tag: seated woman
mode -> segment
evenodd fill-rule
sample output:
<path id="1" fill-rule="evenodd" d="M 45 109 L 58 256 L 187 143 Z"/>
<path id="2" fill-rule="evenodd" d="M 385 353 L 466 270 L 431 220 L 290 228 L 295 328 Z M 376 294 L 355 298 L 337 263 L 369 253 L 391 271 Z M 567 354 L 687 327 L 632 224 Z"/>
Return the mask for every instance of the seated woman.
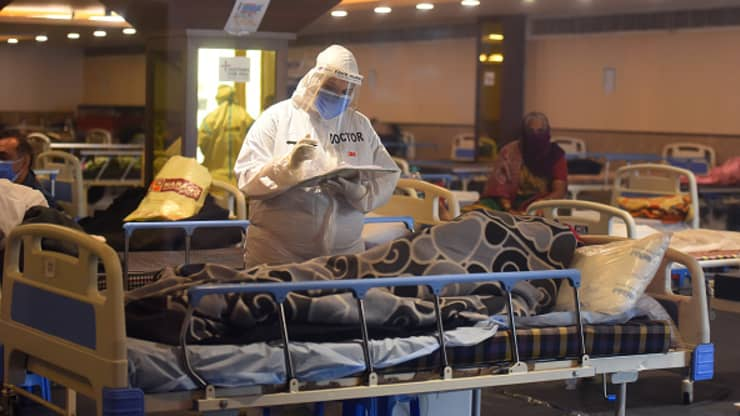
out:
<path id="1" fill-rule="evenodd" d="M 503 146 L 500 150 L 481 198 L 475 205 L 479 207 L 482 205 L 491 209 L 516 213 L 523 213 L 532 202 L 545 199 L 557 199 L 565 197 L 567 189 L 567 165 L 564 151 L 556 144 L 550 142 L 550 125 L 546 115 L 533 111 L 523 118 L 521 138 Z"/>

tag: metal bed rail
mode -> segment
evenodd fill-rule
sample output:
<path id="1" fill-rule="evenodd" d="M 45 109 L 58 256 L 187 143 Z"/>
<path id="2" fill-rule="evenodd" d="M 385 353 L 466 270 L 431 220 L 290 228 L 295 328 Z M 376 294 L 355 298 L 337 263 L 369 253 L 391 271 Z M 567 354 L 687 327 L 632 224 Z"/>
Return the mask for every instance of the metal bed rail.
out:
<path id="1" fill-rule="evenodd" d="M 123 269 L 124 287 L 129 291 L 129 270 L 128 265 L 130 246 L 130 240 L 132 235 L 135 231 L 147 229 L 182 229 L 185 234 L 185 264 L 190 264 L 191 244 L 193 232 L 200 228 L 242 228 L 245 233 L 250 224 L 250 220 L 208 220 L 204 221 L 163 221 L 141 222 L 130 222 L 123 224 L 124 238 L 124 248 Z M 414 219 L 409 216 L 389 216 L 387 217 L 368 217 L 364 218 L 364 224 L 393 223 L 402 223 L 411 232 L 415 232 L 415 226 Z"/>
<path id="2" fill-rule="evenodd" d="M 584 376 L 576 370 L 585 368 L 588 358 L 585 347 L 584 328 L 581 315 L 579 292 L 581 277 L 577 269 L 440 275 L 389 278 L 353 279 L 308 282 L 225 284 L 197 286 L 188 290 L 189 305 L 180 332 L 180 340 L 184 365 L 192 380 L 205 391 L 205 399 L 196 401 L 200 411 L 216 408 L 224 409 L 231 408 L 229 399 L 216 399 L 215 387 L 211 385 L 192 367 L 187 346 L 187 335 L 191 331 L 193 314 L 203 298 L 211 295 L 269 293 L 278 304 L 278 323 L 280 327 L 288 393 L 299 394 L 299 381 L 296 377 L 290 350 L 286 314 L 284 305 L 290 293 L 314 290 L 342 290 L 351 291 L 357 303 L 362 337 L 362 347 L 366 370 L 366 386 L 376 388 L 379 396 L 391 394 L 397 386 L 379 386 L 370 350 L 364 300 L 369 290 L 376 288 L 407 286 L 427 286 L 433 293 L 438 342 L 440 346 L 442 365 L 440 372 L 441 381 L 459 383 L 461 388 L 470 388 L 465 380 L 453 380 L 453 370 L 448 361 L 440 303 L 440 295 L 444 287 L 451 284 L 485 282 L 500 282 L 507 294 L 507 310 L 509 318 L 510 346 L 512 353 L 512 364 L 507 373 L 515 378 L 528 372 L 527 364 L 521 362 L 513 312 L 512 290 L 516 283 L 524 280 L 549 279 L 568 279 L 573 287 L 579 338 L 580 368 L 568 369 L 572 377 Z M 234 402 L 234 406 L 239 407 L 245 404 Z"/>

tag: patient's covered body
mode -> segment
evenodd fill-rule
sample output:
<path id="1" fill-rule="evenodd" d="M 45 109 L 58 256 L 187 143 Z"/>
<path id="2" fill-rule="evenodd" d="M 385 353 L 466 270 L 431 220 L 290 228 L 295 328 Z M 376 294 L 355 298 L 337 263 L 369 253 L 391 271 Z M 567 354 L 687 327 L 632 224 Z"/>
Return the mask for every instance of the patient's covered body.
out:
<path id="1" fill-rule="evenodd" d="M 568 227 L 536 217 L 516 217 L 506 213 L 487 211 L 472 211 L 449 223 L 429 228 L 405 238 L 392 241 L 359 254 L 321 257 L 306 262 L 277 266 L 258 266 L 245 271 L 239 271 L 212 264 L 163 269 L 154 283 L 126 293 L 127 331 L 129 336 L 173 344 L 178 343 L 178 333 L 187 305 L 186 290 L 193 286 L 210 283 L 285 282 L 471 273 L 559 269 L 568 267 L 576 247 L 576 239 Z M 269 295 L 235 294 L 206 297 L 198 307 L 195 315 L 191 341 L 205 343 L 236 343 L 267 340 L 280 337 L 275 327 L 278 306 Z M 323 340 L 359 336 L 357 305 L 351 294 L 330 291 L 291 294 L 285 304 L 292 337 L 310 339 L 318 335 Z M 365 299 L 368 325 L 373 336 L 378 337 L 407 334 L 436 328 L 433 297 L 426 287 L 398 287 L 370 290 Z M 506 309 L 506 294 L 497 282 L 449 285 L 441 294 L 440 303 L 446 328 L 504 313 Z M 518 282 L 513 291 L 515 314 L 524 316 L 547 312 L 553 307 L 557 292 L 557 281 L 547 280 Z"/>

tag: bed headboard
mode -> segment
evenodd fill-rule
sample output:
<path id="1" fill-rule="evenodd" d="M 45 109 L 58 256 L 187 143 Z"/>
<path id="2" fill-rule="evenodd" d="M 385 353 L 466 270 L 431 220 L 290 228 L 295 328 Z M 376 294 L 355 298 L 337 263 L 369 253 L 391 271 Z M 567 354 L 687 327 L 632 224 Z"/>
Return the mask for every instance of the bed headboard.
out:
<path id="1" fill-rule="evenodd" d="M 450 210 L 451 217 L 454 218 L 460 215 L 460 211 L 459 204 L 455 195 L 447 189 L 422 180 L 405 178 L 400 178 L 397 184 L 397 190 L 401 190 L 407 194 L 403 195 L 393 194 L 387 204 L 374 210 L 373 213 L 384 216 L 412 216 L 417 224 L 432 225 L 443 222 L 439 216 L 439 200 L 442 199 L 446 200 Z M 408 195 L 409 192 L 414 195 Z"/>
<path id="2" fill-rule="evenodd" d="M 628 238 L 636 238 L 637 234 L 635 221 L 629 213 L 623 210 L 607 205 L 589 201 L 573 200 L 563 200 L 555 199 L 537 201 L 528 206 L 527 212 L 531 215 L 536 215 L 538 211 L 542 211 L 542 215 L 548 220 L 557 220 L 565 224 L 573 226 L 579 234 L 595 234 L 610 235 L 612 220 L 621 220 L 625 225 Z M 571 210 L 567 213 L 561 213 L 560 210 Z"/>
<path id="3" fill-rule="evenodd" d="M 699 209 L 698 190 L 695 175 L 689 170 L 667 165 L 649 163 L 624 166 L 618 169 L 615 174 L 611 202 L 613 206 L 618 206 L 618 198 L 623 196 L 632 197 L 644 197 L 678 195 L 684 195 L 689 197 L 691 202 L 691 212 L 686 221 L 692 228 L 699 228 Z M 686 190 L 681 184 L 686 183 Z"/>
<path id="4" fill-rule="evenodd" d="M 17 385 L 21 384 L 25 375 L 24 366 L 27 359 L 29 369 L 82 393 L 94 397 L 104 387 L 116 388 L 128 386 L 123 299 L 123 286 L 120 261 L 112 248 L 82 232 L 52 224 L 29 224 L 16 227 L 7 240 L 0 315 L 0 337 L 4 344 L 5 380 Z M 82 377 L 71 370 L 80 367 L 81 363 L 88 363 L 96 376 L 92 379 Z M 100 263 L 107 289 L 98 291 L 98 269 Z M 39 334 L 45 335 L 44 343 L 37 342 Z M 12 330 L 13 336 L 6 336 Z"/>

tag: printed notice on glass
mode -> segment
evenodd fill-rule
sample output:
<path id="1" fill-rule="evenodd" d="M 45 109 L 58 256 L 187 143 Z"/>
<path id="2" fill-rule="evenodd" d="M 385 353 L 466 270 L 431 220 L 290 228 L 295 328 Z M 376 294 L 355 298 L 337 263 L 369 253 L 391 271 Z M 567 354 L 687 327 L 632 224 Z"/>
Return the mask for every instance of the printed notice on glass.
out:
<path id="1" fill-rule="evenodd" d="M 484 74 L 483 84 L 487 87 L 491 87 L 495 85 L 495 72 L 489 71 L 485 71 Z"/>
<path id="2" fill-rule="evenodd" d="M 238 36 L 256 32 L 270 3 L 270 0 L 236 0 L 228 20 L 224 28 L 224 30 L 230 34 Z"/>
<path id="3" fill-rule="evenodd" d="M 250 61 L 248 57 L 219 57 L 219 82 L 249 82 L 250 78 Z"/>

